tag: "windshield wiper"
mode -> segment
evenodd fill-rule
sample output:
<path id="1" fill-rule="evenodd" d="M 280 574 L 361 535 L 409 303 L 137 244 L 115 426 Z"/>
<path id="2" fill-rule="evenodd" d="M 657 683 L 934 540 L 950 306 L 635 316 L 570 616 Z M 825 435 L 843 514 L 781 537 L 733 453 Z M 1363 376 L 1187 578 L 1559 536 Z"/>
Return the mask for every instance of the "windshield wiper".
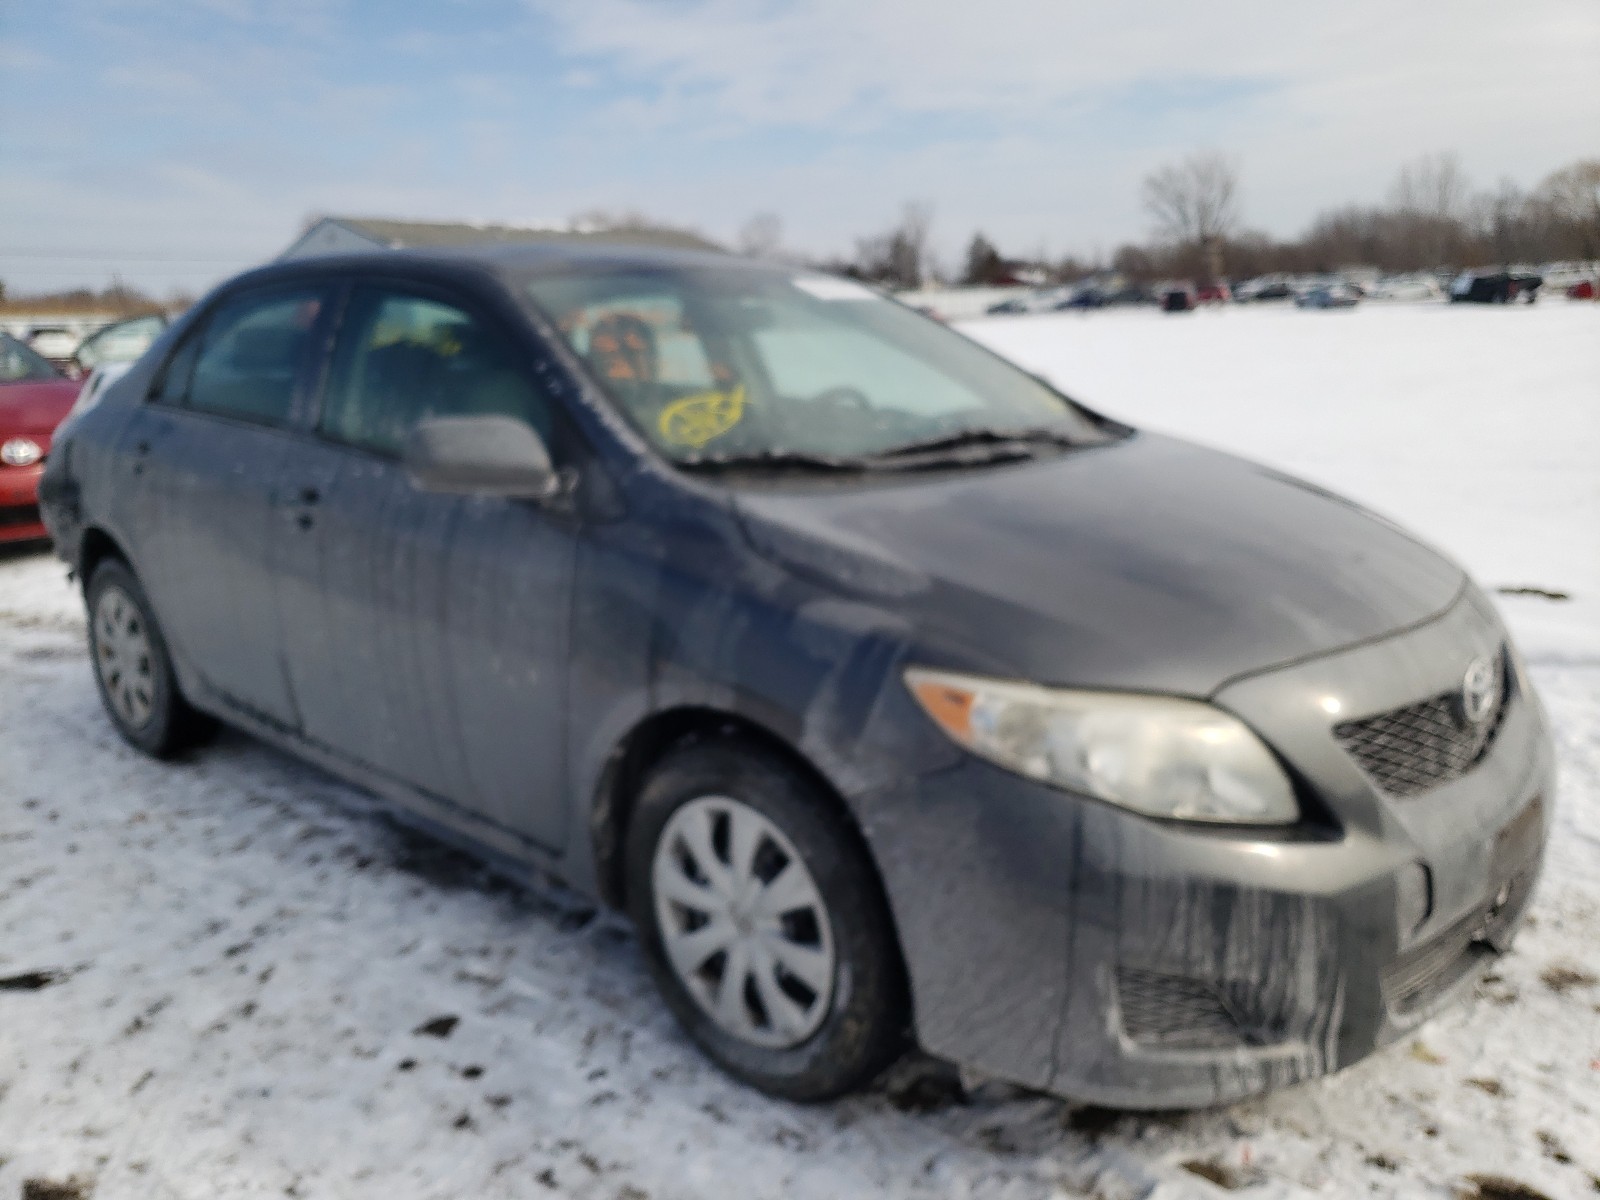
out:
<path id="1" fill-rule="evenodd" d="M 700 454 L 675 461 L 685 470 L 710 472 L 754 469 L 791 470 L 836 473 L 879 471 L 909 471 L 948 465 L 982 465 L 1035 457 L 1039 445 L 1076 446 L 1083 443 L 1059 429 L 1037 427 L 1018 429 L 973 428 L 864 455 L 828 455 L 781 449 L 771 449 L 741 453 Z"/>
<path id="2" fill-rule="evenodd" d="M 878 469 L 879 463 L 853 456 L 832 456 L 777 449 L 745 453 L 725 453 L 703 454 L 677 460 L 676 465 L 686 470 L 707 471 L 753 469 L 792 469 L 825 472 L 854 472 Z"/>
<path id="3" fill-rule="evenodd" d="M 988 461 L 998 457 L 1032 457 L 1035 447 L 1041 444 L 1068 447 L 1082 444 L 1079 439 L 1059 429 L 1044 427 L 1012 429 L 976 427 L 920 441 L 911 442 L 877 452 L 871 457 L 879 462 L 892 463 L 907 459 L 958 457 L 963 460 Z M 980 452 L 975 456 L 951 453 L 973 450 Z"/>

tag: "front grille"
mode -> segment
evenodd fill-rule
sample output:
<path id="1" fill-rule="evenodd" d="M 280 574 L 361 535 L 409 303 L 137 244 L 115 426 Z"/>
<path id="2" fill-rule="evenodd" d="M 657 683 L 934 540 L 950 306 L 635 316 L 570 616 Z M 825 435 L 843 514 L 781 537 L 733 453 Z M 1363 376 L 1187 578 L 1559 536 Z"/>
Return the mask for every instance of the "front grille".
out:
<path id="1" fill-rule="evenodd" d="M 1488 752 L 1509 708 L 1513 690 L 1508 658 L 1503 648 L 1494 660 L 1500 683 L 1497 704 L 1482 722 L 1472 723 L 1463 714 L 1461 691 L 1452 691 L 1409 705 L 1334 727 L 1335 739 L 1382 790 L 1397 797 L 1411 796 L 1463 776 Z"/>
<path id="2" fill-rule="evenodd" d="M 20 506 L 0 506 L 0 528 L 37 524 L 40 519 L 39 509 L 31 504 Z"/>

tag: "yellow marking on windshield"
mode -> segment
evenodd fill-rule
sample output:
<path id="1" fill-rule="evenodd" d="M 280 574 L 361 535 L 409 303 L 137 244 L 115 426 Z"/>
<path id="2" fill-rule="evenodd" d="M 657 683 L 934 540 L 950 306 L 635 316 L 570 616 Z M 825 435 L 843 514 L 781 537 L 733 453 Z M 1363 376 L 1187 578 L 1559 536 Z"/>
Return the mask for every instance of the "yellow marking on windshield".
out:
<path id="1" fill-rule="evenodd" d="M 658 426 L 662 436 L 672 444 L 699 448 L 733 428 L 742 419 L 745 403 L 745 388 L 741 385 L 727 392 L 711 390 L 684 397 L 666 406 L 659 415 Z"/>

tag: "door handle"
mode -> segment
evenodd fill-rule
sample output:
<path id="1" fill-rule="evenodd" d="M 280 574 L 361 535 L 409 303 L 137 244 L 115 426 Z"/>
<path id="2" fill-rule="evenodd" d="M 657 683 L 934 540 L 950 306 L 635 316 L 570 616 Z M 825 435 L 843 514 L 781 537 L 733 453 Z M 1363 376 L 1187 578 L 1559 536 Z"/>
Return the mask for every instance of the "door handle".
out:
<path id="1" fill-rule="evenodd" d="M 135 453 L 141 456 L 145 456 L 149 454 L 151 450 L 151 443 L 147 440 L 140 440 L 135 447 Z"/>
<path id="2" fill-rule="evenodd" d="M 301 489 L 298 494 L 298 502 L 304 505 L 316 505 L 320 500 L 320 490 L 314 486 L 306 486 Z"/>

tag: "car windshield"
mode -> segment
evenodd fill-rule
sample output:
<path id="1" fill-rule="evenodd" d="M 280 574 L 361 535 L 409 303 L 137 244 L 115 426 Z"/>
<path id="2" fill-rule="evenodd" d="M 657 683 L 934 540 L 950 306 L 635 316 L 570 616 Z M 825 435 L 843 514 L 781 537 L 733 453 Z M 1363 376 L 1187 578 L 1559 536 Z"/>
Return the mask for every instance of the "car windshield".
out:
<path id="1" fill-rule="evenodd" d="M 11 383 L 53 380 L 62 377 L 55 367 L 36 352 L 9 334 L 0 333 L 0 383 Z"/>
<path id="2" fill-rule="evenodd" d="M 161 333 L 165 327 L 165 317 L 152 314 L 126 319 L 105 327 L 85 339 L 76 352 L 77 361 L 87 369 L 110 363 L 130 363 L 136 361 Z"/>
<path id="3" fill-rule="evenodd" d="M 1018 457 L 1019 438 L 1056 445 L 1105 440 L 1097 421 L 1046 385 L 949 329 L 851 281 L 820 274 L 731 266 L 681 269 L 585 269 L 530 277 L 528 292 L 629 420 L 668 459 L 686 465 L 721 463 L 774 466 L 860 464 L 899 454 L 930 454 L 1003 443 Z M 969 455 L 967 461 L 989 461 L 996 456 Z"/>

